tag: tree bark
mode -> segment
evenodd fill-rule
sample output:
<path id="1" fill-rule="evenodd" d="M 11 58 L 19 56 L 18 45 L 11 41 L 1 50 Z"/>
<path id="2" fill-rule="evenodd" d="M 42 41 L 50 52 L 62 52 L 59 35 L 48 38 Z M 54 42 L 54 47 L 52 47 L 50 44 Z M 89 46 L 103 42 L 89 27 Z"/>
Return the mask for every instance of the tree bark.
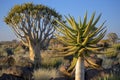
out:
<path id="1" fill-rule="evenodd" d="M 75 80 L 84 80 L 84 74 L 85 76 L 84 67 L 84 59 L 81 57 L 79 57 L 77 61 L 75 74 Z"/>
<path id="2" fill-rule="evenodd" d="M 29 46 L 29 50 L 30 56 L 29 54 L 30 59 L 34 64 L 34 69 L 40 68 L 41 62 L 40 50 L 39 45 L 34 45 L 36 46 Z"/>
<path id="3" fill-rule="evenodd" d="M 41 54 L 40 50 L 39 45 L 36 45 L 34 49 L 35 56 L 34 57 L 34 69 L 36 69 L 40 68 L 41 62 L 41 58 L 40 54 Z"/>
<path id="4" fill-rule="evenodd" d="M 29 46 L 29 57 L 31 61 L 34 61 L 34 55 L 35 57 L 34 53 L 34 50 L 32 46 Z"/>

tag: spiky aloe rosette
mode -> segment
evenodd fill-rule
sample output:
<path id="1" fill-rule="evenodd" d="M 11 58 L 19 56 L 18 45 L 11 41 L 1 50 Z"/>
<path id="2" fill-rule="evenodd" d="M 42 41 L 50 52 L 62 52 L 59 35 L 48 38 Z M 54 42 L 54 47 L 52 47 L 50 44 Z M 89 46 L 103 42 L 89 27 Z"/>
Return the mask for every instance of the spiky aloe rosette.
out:
<path id="1" fill-rule="evenodd" d="M 87 62 L 93 67 L 95 68 L 99 67 L 98 65 L 88 60 L 86 57 L 90 56 L 91 53 L 87 53 L 90 51 L 93 53 L 97 54 L 99 52 L 95 52 L 100 49 L 101 48 L 99 48 L 95 46 L 92 46 L 98 43 L 104 36 L 106 32 L 106 30 L 104 26 L 103 28 L 104 23 L 102 23 L 97 29 L 96 25 L 99 20 L 101 16 L 101 14 L 95 19 L 94 20 L 95 16 L 95 13 L 93 13 L 89 21 L 87 21 L 87 12 L 84 17 L 83 23 L 81 19 L 80 18 L 78 22 L 74 21 L 76 20 L 71 16 L 67 17 L 65 17 L 67 21 L 67 24 L 61 22 L 57 20 L 55 21 L 61 26 L 55 26 L 56 30 L 60 32 L 60 34 L 55 34 L 56 38 L 64 44 L 67 46 L 65 47 L 63 47 L 63 52 L 59 52 L 58 56 L 73 56 L 73 61 L 72 59 L 71 65 L 68 69 L 68 71 L 72 70 L 75 67 L 77 60 L 78 57 L 83 57 L 86 61 Z"/>

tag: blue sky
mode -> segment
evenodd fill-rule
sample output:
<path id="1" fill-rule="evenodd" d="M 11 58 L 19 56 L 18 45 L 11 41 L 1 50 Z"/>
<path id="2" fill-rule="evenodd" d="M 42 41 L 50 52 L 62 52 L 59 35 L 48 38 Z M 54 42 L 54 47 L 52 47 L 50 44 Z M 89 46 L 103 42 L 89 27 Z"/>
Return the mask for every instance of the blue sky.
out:
<path id="1" fill-rule="evenodd" d="M 14 5 L 19 4 L 30 2 L 33 2 L 35 4 L 41 4 L 46 5 L 50 7 L 55 9 L 58 12 L 63 15 L 67 15 L 69 14 L 75 17 L 77 21 L 78 16 L 82 17 L 82 19 L 86 11 L 88 12 L 88 16 L 89 16 L 94 12 L 96 12 L 96 15 L 100 15 L 98 14 L 102 13 L 102 16 L 98 24 L 102 23 L 103 21 L 107 20 L 107 23 L 106 21 L 105 26 L 107 26 L 107 33 L 111 32 L 115 32 L 120 38 L 120 30 L 119 32 L 120 28 L 120 0 L 0 0 L 0 41 L 4 41 L 16 39 L 16 38 L 13 32 L 12 31 L 9 26 L 4 23 L 4 16 L 6 16 L 10 10 Z"/>

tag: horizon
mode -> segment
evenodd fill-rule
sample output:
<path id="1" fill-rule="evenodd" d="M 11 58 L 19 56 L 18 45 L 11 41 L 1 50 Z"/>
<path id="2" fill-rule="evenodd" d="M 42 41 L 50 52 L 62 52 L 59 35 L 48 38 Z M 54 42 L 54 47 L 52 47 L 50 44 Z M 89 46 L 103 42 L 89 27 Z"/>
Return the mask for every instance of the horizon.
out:
<path id="1" fill-rule="evenodd" d="M 42 4 L 54 9 L 58 12 L 64 17 L 64 15 L 67 16 L 69 14 L 75 17 L 76 20 L 78 20 L 79 15 L 83 20 L 84 15 L 86 12 L 87 10 L 89 18 L 90 16 L 93 12 L 96 12 L 96 16 L 98 16 L 101 12 L 102 14 L 100 21 L 99 20 L 98 25 L 105 21 L 106 19 L 107 21 L 104 26 L 107 26 L 107 33 L 106 35 L 111 32 L 116 33 L 120 38 L 120 30 L 119 32 L 120 28 L 119 26 L 120 24 L 119 20 L 120 18 L 120 11 L 119 6 L 120 8 L 120 1 L 118 0 L 114 1 L 104 0 L 106 1 L 102 0 L 101 1 L 93 0 L 95 1 L 85 0 L 68 1 L 60 0 L 59 1 L 53 0 L 39 0 L 41 1 L 37 0 L 24 0 L 16 1 L 18 0 L 14 0 L 12 1 L 0 1 L 2 3 L 0 9 L 0 38 L 1 36 L 0 41 L 10 41 L 15 39 L 17 40 L 16 36 L 15 35 L 7 24 L 4 23 L 4 17 L 7 16 L 7 15 L 11 8 L 15 6 L 17 4 L 21 4 L 31 2 L 34 4 Z"/>

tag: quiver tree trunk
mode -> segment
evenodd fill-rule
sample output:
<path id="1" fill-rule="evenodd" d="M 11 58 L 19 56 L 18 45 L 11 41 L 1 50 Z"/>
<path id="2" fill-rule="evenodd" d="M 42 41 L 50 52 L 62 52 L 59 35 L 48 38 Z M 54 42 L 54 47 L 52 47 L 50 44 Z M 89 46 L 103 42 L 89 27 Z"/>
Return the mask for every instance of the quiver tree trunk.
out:
<path id="1" fill-rule="evenodd" d="M 35 52 L 34 61 L 34 68 L 36 69 L 40 68 L 41 62 L 41 58 L 40 54 L 41 54 L 39 46 L 41 45 L 37 44 L 34 48 L 34 54 Z"/>
<path id="2" fill-rule="evenodd" d="M 29 46 L 29 51 L 30 55 L 29 56 L 31 61 L 34 62 L 34 67 L 35 69 L 40 68 L 41 62 L 40 49 L 39 47 L 41 46 L 38 44 L 36 45 Z"/>
<path id="3" fill-rule="evenodd" d="M 29 46 L 29 57 L 31 61 L 34 61 L 34 55 L 35 57 L 34 53 L 34 50 L 32 46 Z"/>
<path id="4" fill-rule="evenodd" d="M 85 76 L 84 67 L 84 59 L 81 57 L 79 57 L 77 61 L 75 73 L 75 80 L 84 80 L 84 74 Z"/>

